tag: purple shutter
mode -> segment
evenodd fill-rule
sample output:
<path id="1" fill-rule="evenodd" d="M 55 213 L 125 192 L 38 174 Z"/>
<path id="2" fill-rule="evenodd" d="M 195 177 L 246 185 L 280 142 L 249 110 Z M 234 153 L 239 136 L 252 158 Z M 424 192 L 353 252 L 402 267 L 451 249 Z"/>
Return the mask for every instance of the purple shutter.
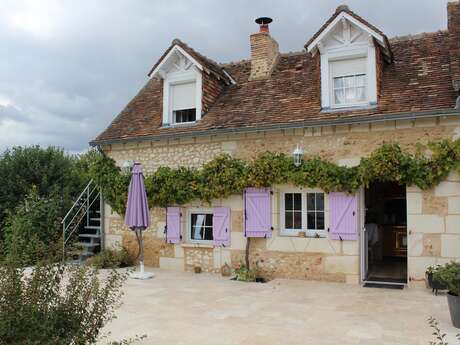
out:
<path id="1" fill-rule="evenodd" d="M 357 196 L 338 192 L 329 193 L 330 222 L 330 235 L 331 239 L 340 240 L 357 240 Z"/>
<path id="2" fill-rule="evenodd" d="M 244 193 L 245 231 L 245 237 L 271 237 L 272 232 L 271 215 L 271 191 L 267 188 L 258 189 L 254 188 L 247 188 Z"/>
<path id="3" fill-rule="evenodd" d="M 219 246 L 230 246 L 230 236 L 231 238 L 230 231 L 230 209 L 226 207 L 217 207 L 213 209 L 213 241 L 214 245 Z"/>
<path id="4" fill-rule="evenodd" d="M 166 242 L 175 244 L 180 242 L 181 238 L 180 229 L 180 219 L 181 213 L 179 207 L 167 207 L 166 226 Z"/>

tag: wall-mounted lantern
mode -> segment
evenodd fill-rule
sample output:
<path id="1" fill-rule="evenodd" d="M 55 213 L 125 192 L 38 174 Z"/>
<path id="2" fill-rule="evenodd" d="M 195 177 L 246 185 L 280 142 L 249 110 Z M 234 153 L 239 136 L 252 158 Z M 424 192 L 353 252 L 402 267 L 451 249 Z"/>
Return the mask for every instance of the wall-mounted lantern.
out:
<path id="1" fill-rule="evenodd" d="M 121 167 L 124 172 L 131 172 L 133 165 L 134 167 L 134 162 L 130 160 L 127 160 L 123 161 L 123 162 Z"/>
<path id="2" fill-rule="evenodd" d="M 304 151 L 297 145 L 296 149 L 294 150 L 292 154 L 293 154 L 294 164 L 297 168 L 298 167 L 302 164 L 302 162 Z"/>

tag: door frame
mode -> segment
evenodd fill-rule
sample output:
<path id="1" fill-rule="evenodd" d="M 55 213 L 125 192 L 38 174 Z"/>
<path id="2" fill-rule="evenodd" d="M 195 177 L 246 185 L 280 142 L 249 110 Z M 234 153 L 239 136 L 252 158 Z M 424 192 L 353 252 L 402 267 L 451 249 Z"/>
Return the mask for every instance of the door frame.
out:
<path id="1" fill-rule="evenodd" d="M 409 281 L 409 273 L 408 264 L 409 250 L 407 250 L 406 261 L 406 283 L 390 282 L 370 280 L 367 279 L 368 275 L 368 261 L 367 238 L 367 234 L 365 228 L 365 217 L 367 209 L 366 210 L 365 195 L 365 188 L 363 185 L 359 190 L 358 194 L 359 200 L 358 199 L 359 215 L 360 215 L 358 223 L 359 231 L 359 252 L 360 274 L 360 281 L 362 285 L 369 283 L 373 284 L 392 285 L 399 285 L 407 286 Z M 407 244 L 409 241 L 409 231 L 407 227 L 407 205 L 406 208 L 406 232 Z M 406 206 L 407 204 L 407 186 L 406 188 Z M 409 246 L 406 247 L 409 249 Z"/>

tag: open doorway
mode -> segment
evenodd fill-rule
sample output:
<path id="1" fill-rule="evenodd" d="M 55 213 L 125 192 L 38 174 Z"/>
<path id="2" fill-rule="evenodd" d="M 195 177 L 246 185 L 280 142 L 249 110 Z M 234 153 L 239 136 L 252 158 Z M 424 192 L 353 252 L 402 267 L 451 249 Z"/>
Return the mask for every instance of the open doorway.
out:
<path id="1" fill-rule="evenodd" d="M 407 284 L 407 219 L 406 196 L 406 186 L 391 182 L 373 182 L 365 190 L 365 212 L 363 253 L 364 257 L 363 280 L 369 282 L 392 284 Z"/>

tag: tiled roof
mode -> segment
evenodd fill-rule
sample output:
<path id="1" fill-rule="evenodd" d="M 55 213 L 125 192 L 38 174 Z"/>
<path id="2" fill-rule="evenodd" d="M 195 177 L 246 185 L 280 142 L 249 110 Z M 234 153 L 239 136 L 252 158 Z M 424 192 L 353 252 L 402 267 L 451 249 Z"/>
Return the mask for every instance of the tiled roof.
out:
<path id="1" fill-rule="evenodd" d="M 230 64 L 212 65 L 226 70 L 236 81 L 236 85 L 228 85 L 217 100 L 197 124 L 186 126 L 162 128 L 162 81 L 152 78 L 147 83 L 103 133 L 95 139 L 92 144 L 129 139 L 137 139 L 175 135 L 176 136 L 200 132 L 226 130 L 237 130 L 263 127 L 268 125 L 281 126 L 328 120 L 370 118 L 390 114 L 425 111 L 435 111 L 454 108 L 456 96 L 450 75 L 449 44 L 448 32 L 440 31 L 434 33 L 405 37 L 399 37 L 390 41 L 394 56 L 394 63 L 385 64 L 381 77 L 380 92 L 378 103 L 375 107 L 328 111 L 321 111 L 320 92 L 320 76 L 319 55 L 312 56 L 304 52 L 286 54 L 282 53 L 270 79 L 249 81 L 250 61 L 244 61 Z"/>

